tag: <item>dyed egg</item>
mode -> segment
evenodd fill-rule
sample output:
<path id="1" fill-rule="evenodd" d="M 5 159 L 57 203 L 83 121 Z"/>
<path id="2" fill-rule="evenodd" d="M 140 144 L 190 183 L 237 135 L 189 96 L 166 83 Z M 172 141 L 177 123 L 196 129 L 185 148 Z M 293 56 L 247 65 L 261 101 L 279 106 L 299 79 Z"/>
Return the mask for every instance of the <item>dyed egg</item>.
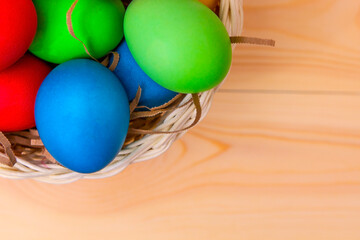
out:
<path id="1" fill-rule="evenodd" d="M 172 91 L 184 93 L 195 93 L 208 90 L 216 86 L 224 79 L 228 72 L 231 64 L 232 54 L 230 39 L 226 30 L 223 24 L 214 12 L 197 0 L 136 0 L 130 4 L 125 14 L 124 25 L 125 38 L 132 54 L 137 63 L 148 76 L 162 86 Z"/>
<path id="2" fill-rule="evenodd" d="M 175 97 L 177 93 L 164 88 L 155 82 L 147 76 L 137 64 L 131 54 L 125 41 L 124 40 L 116 50 L 120 55 L 120 59 L 116 68 L 114 72 L 120 80 L 124 87 L 127 93 L 129 101 L 133 101 L 136 96 L 139 85 L 142 90 L 139 106 L 145 106 L 151 108 L 155 107 L 160 106 L 168 102 Z"/>
<path id="3" fill-rule="evenodd" d="M 34 106 L 37 92 L 41 84 L 51 69 L 46 63 L 29 54 L 25 54 L 20 60 L 10 67 L 0 72 L 0 131 L 6 131 L 4 132 L 25 130 L 35 126 L 34 113 Z"/>
<path id="4" fill-rule="evenodd" d="M 200 0 L 200 2 L 201 2 L 211 9 L 212 9 L 212 10 L 216 8 L 219 3 L 219 0 Z"/>
<path id="5" fill-rule="evenodd" d="M 120 150 L 125 140 L 129 125 L 129 105 L 126 93 L 117 77 L 108 69 L 95 61 L 83 59 L 69 61 L 60 65 L 53 70 L 44 81 L 38 92 L 35 107 L 35 118 L 40 137 L 50 154 L 62 165 L 74 171 L 82 173 L 92 173 L 100 170 L 109 164 L 115 157 Z"/>
<path id="6" fill-rule="evenodd" d="M 37 26 L 37 18 L 35 8 L 31 0 L 17 0 L 15 1 L 0 1 L 0 14 L 1 18 L 0 23 L 0 71 L 8 67 L 13 64 L 23 56 L 28 49 L 35 35 Z"/>
<path id="7" fill-rule="evenodd" d="M 75 34 L 87 47 L 92 55 L 96 58 L 101 58 L 118 45 L 123 37 L 123 19 L 125 10 L 121 0 L 87 0 L 78 2 L 72 14 L 72 23 Z M 71 36 L 68 30 L 66 19 L 67 12 L 75 0 L 48 1 L 50 0 L 33 0 L 38 14 L 38 31 L 32 44 L 30 50 L 33 54 L 47 61 L 54 63 L 62 63 L 69 60 L 77 58 L 88 58 L 83 46 L 80 42 Z"/>

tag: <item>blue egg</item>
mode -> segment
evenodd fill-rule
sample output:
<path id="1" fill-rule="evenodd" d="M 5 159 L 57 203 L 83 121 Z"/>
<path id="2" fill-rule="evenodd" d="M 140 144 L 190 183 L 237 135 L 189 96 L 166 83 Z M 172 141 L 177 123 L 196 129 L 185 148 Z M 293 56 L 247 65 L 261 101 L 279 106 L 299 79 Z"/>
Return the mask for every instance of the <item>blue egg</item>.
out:
<path id="1" fill-rule="evenodd" d="M 101 170 L 113 160 L 121 149 L 127 134 L 130 116 L 128 99 L 125 90 L 115 75 L 105 67 L 95 61 L 84 59 L 79 59 L 66 62 L 56 67 L 47 77 L 42 84 L 38 92 L 35 105 L 35 120 L 41 138 L 49 153 L 62 165 L 74 171 L 81 173 L 92 173 Z"/>
<path id="2" fill-rule="evenodd" d="M 169 90 L 161 86 L 154 81 L 147 75 L 143 71 L 138 65 L 132 55 L 129 49 L 125 40 L 124 40 L 115 51 L 120 54 L 120 59 L 118 64 L 114 72 L 120 80 L 124 87 L 128 95 L 129 101 L 131 101 L 135 98 L 139 85 L 142 89 L 142 92 L 139 104 L 141 106 L 145 106 L 151 108 L 160 106 L 168 102 L 175 97 L 177 93 Z M 112 62 L 112 59 L 109 61 Z"/>

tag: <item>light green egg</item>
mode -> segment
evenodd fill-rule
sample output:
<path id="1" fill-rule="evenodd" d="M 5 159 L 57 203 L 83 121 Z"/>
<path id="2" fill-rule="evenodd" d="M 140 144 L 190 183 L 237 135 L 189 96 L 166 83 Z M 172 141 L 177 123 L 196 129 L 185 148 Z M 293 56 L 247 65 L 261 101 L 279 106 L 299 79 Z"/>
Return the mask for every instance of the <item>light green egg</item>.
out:
<path id="1" fill-rule="evenodd" d="M 124 25 L 124 34 L 130 50 L 137 63 L 143 70 L 152 79 L 164 87 L 176 92 L 187 93 L 196 93 L 208 90 L 216 86 L 224 79 L 228 72 L 231 64 L 232 54 L 231 44 L 227 31 L 217 15 L 200 2 L 196 0 L 134 0 L 129 6 L 125 14 Z"/>

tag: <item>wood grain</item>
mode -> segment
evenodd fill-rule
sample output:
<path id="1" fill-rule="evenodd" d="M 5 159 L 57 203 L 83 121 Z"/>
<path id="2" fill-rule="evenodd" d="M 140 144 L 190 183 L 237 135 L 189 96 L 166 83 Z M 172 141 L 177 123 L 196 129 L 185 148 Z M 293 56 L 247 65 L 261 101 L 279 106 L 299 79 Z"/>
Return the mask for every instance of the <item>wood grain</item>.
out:
<path id="1" fill-rule="evenodd" d="M 360 239 L 360 13 L 360 1 L 353 0 L 245 0 L 246 24 L 244 35 L 277 39 L 277 48 L 239 46 L 235 53 L 233 66 L 229 78 L 215 98 L 212 110 L 204 121 L 172 146 L 170 150 L 159 158 L 132 166 L 124 172 L 114 177 L 101 180 L 84 180 L 68 185 L 54 186 L 28 180 L 20 181 L 0 180 L 0 229 L 1 239 L 175 239 L 275 239 Z"/>

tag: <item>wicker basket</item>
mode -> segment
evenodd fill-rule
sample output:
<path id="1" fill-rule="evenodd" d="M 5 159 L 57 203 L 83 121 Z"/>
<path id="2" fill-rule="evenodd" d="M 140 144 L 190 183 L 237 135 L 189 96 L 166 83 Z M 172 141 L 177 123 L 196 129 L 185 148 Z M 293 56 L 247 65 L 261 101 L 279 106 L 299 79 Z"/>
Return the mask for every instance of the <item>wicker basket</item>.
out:
<path id="1" fill-rule="evenodd" d="M 126 146 L 108 166 L 99 172 L 92 174 L 80 174 L 72 171 L 57 164 L 51 164 L 40 161 L 34 161 L 30 158 L 16 158 L 17 162 L 12 168 L 4 165 L 0 165 L 0 176 L 5 178 L 14 179 L 22 179 L 31 178 L 39 181 L 56 184 L 60 184 L 69 183 L 84 178 L 89 179 L 93 179 L 109 177 L 117 174 L 126 168 L 130 164 L 152 159 L 164 153 L 172 144 L 175 140 L 182 136 L 185 132 L 180 133 L 147 135 L 140 139 Z M 219 14 L 220 18 L 226 27 L 230 36 L 240 36 L 242 31 L 243 23 L 243 0 L 221 0 L 220 5 Z M 166 116 L 166 118 L 157 126 L 156 130 L 161 131 L 176 131 L 192 124 L 196 115 L 194 104 L 187 104 L 186 106 L 175 110 Z M 213 96 L 218 88 L 200 94 L 200 100 L 202 108 L 202 118 L 205 117 L 210 107 Z M 182 103 L 188 103 L 191 98 L 190 94 L 183 99 Z"/>

